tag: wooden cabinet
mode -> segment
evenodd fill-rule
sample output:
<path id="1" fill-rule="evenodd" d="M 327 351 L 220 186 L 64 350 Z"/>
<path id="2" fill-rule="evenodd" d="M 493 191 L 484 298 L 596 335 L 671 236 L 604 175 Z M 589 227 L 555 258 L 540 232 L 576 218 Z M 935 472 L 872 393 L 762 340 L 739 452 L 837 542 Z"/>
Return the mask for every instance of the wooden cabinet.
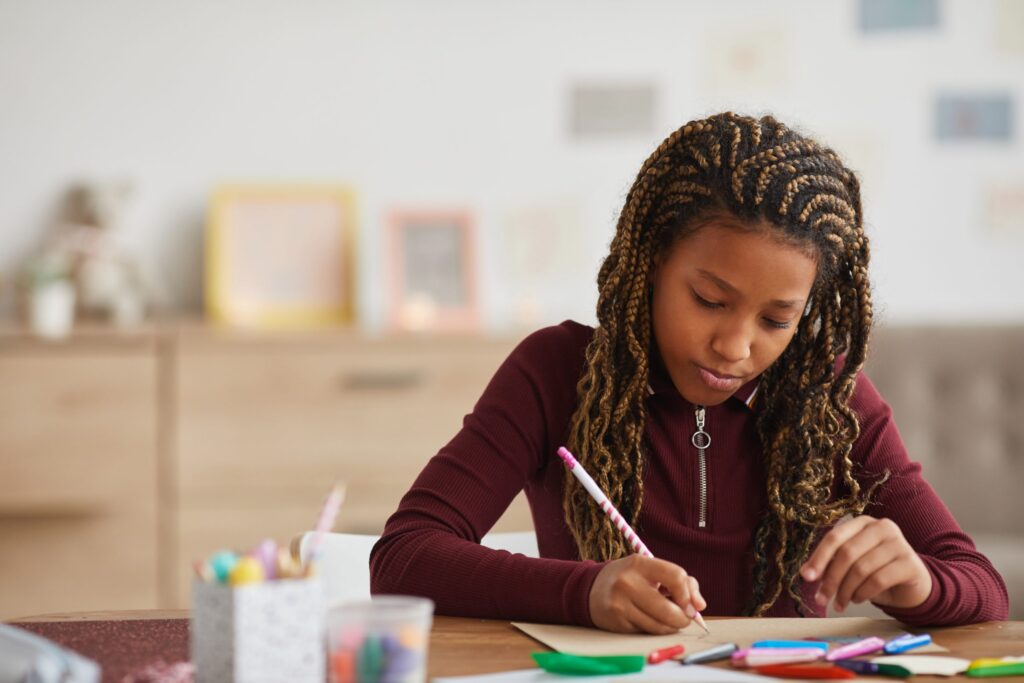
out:
<path id="1" fill-rule="evenodd" d="M 50 611 L 154 607 L 158 597 L 157 472 L 158 432 L 158 349 L 154 335 L 93 335 L 54 345 L 32 340 L 20 334 L 4 333 L 0 338 L 0 618 Z"/>
<path id="2" fill-rule="evenodd" d="M 176 341 L 173 445 L 176 486 L 174 517 L 177 523 L 174 566 L 179 572 L 173 590 L 175 607 L 187 604 L 190 562 L 222 547 L 248 548 L 267 535 L 282 542 L 313 525 L 327 490 L 336 479 L 347 482 L 347 495 L 336 529 L 343 531 L 377 534 L 427 460 L 455 434 L 492 375 L 514 346 L 514 341 L 473 338 L 368 338 L 340 333 L 262 336 L 185 330 Z M 499 523 L 498 529 L 531 529 L 526 503 L 519 499 Z"/>
<path id="3" fill-rule="evenodd" d="M 337 529 L 377 534 L 427 460 L 453 436 L 515 341 L 465 337 L 368 338 L 341 331 L 263 334 L 221 331 L 200 325 L 174 323 L 136 334 L 78 331 L 70 340 L 46 344 L 16 332 L 0 332 L 0 618 L 52 611 L 188 606 L 192 562 L 222 548 L 245 549 L 266 536 L 283 543 L 311 527 L 332 483 L 340 479 L 349 485 Z M 497 531 L 532 528 L 525 500 L 520 496 L 496 527 Z"/>

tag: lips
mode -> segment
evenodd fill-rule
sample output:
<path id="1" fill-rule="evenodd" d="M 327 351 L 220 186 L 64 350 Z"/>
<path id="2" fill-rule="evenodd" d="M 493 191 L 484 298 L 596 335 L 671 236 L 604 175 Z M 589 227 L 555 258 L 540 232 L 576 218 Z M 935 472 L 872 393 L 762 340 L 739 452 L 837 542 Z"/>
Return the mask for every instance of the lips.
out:
<path id="1" fill-rule="evenodd" d="M 738 389 L 742 382 L 742 378 L 737 376 L 717 372 L 698 365 L 697 367 L 699 376 L 704 383 L 711 388 L 720 391 L 726 391 Z"/>

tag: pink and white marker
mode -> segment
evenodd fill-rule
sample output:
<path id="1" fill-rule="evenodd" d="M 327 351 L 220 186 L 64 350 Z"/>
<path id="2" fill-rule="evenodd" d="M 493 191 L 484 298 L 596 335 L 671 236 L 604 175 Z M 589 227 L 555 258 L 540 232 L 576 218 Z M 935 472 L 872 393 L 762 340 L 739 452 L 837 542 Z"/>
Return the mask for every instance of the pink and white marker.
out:
<path id="1" fill-rule="evenodd" d="M 587 491 L 626 539 L 635 552 L 646 557 L 655 557 L 610 501 L 605 494 L 597 485 L 570 451 L 564 447 L 560 447 L 557 452 L 568 469 Z M 698 611 L 692 619 L 707 633 L 711 632 Z"/>
<path id="2" fill-rule="evenodd" d="M 309 543 L 306 566 L 307 570 L 318 560 L 325 535 L 333 528 L 339 510 L 345 498 L 346 488 L 343 483 L 336 483 L 328 495 L 326 499 L 315 526 L 313 535 Z"/>

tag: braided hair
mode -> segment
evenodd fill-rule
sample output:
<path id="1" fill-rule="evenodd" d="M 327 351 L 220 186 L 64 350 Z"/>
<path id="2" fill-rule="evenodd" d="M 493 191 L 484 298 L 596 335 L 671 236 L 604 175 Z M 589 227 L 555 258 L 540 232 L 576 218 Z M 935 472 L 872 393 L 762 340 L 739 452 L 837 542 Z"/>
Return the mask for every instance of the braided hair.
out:
<path id="1" fill-rule="evenodd" d="M 763 616 L 785 589 L 801 610 L 799 570 L 819 532 L 848 514 L 861 514 L 877 481 L 865 492 L 854 478 L 849 453 L 859 433 L 859 424 L 848 403 L 867 351 L 873 312 L 868 277 L 869 245 L 863 230 L 859 182 L 833 151 L 799 134 L 769 116 L 758 119 L 725 113 L 688 123 L 670 135 L 643 164 L 625 202 L 609 252 L 599 271 L 598 326 L 586 351 L 585 369 L 577 385 L 577 406 L 570 423 L 569 447 L 627 520 L 635 524 L 643 502 L 646 406 L 651 344 L 650 286 L 656 257 L 715 213 L 727 211 L 747 223 L 762 222 L 780 239 L 814 250 L 819 267 L 806 312 L 785 352 L 760 376 L 757 425 L 766 464 L 768 506 L 754 533 L 753 591 L 748 613 Z M 582 559 L 609 560 L 625 556 L 630 551 L 617 531 L 573 477 L 565 477 L 563 510 Z M 844 493 L 837 492 L 837 477 L 842 479 Z"/>

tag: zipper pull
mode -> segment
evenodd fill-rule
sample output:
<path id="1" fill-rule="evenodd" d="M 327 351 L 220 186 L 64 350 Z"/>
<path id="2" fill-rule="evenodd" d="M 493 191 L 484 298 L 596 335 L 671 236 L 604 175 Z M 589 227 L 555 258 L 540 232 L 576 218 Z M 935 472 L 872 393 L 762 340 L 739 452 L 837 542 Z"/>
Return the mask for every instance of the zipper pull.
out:
<path id="1" fill-rule="evenodd" d="M 711 441 L 710 435 L 704 431 L 705 419 L 705 406 L 699 405 L 695 407 L 695 414 L 697 430 L 691 437 L 691 442 L 696 449 L 700 450 L 704 450 L 710 447 Z"/>

